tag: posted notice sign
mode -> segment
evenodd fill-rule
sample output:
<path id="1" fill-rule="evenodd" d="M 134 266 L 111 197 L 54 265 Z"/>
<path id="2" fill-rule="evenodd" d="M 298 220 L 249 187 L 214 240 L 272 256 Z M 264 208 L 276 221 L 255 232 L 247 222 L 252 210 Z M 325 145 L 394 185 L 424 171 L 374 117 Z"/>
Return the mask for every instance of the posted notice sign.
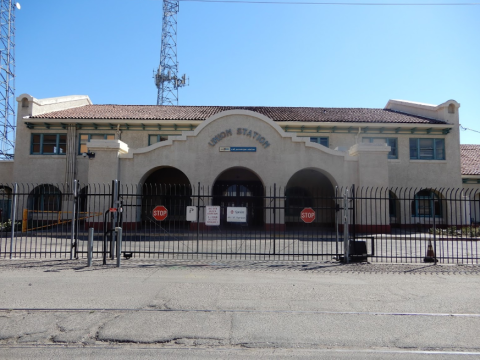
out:
<path id="1" fill-rule="evenodd" d="M 227 207 L 227 222 L 239 222 L 237 223 L 246 222 L 247 220 L 247 208 L 245 207 Z"/>
<path id="2" fill-rule="evenodd" d="M 220 206 L 206 206 L 205 209 L 205 225 L 210 226 L 219 226 L 220 224 Z"/>
<path id="3" fill-rule="evenodd" d="M 195 206 L 187 206 L 186 211 L 186 220 L 189 221 L 196 222 L 197 220 L 197 207 Z"/>

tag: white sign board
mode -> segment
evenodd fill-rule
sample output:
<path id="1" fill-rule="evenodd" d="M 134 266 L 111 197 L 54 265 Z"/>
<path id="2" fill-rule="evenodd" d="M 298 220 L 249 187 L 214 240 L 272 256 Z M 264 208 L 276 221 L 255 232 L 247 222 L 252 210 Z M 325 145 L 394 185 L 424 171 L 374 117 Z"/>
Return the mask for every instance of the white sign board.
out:
<path id="1" fill-rule="evenodd" d="M 247 220 L 247 208 L 245 207 L 227 207 L 227 222 L 246 222 Z"/>
<path id="2" fill-rule="evenodd" d="M 186 219 L 187 221 L 191 221 L 196 222 L 197 220 L 197 207 L 195 206 L 187 206 L 186 211 Z"/>
<path id="3" fill-rule="evenodd" d="M 220 224 L 220 206 L 206 206 L 205 209 L 205 225 L 210 226 L 219 226 Z"/>

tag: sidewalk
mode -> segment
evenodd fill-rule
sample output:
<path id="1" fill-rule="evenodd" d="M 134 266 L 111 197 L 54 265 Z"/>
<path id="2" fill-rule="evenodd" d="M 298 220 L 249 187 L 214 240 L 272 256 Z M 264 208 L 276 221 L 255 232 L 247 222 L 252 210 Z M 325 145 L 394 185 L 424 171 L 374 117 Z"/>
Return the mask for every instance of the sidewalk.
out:
<path id="1" fill-rule="evenodd" d="M 142 344 L 159 347 L 185 347 L 219 349 L 249 348 L 264 349 L 368 349 L 405 349 L 455 351 L 480 353 L 480 266 L 355 264 L 345 265 L 332 263 L 245 261 L 122 261 L 122 268 L 115 268 L 113 264 L 104 266 L 97 260 L 91 268 L 86 267 L 86 261 L 51 261 L 1 260 L 0 265 L 0 351 L 18 346 L 59 345 L 96 347 L 114 344 Z"/>

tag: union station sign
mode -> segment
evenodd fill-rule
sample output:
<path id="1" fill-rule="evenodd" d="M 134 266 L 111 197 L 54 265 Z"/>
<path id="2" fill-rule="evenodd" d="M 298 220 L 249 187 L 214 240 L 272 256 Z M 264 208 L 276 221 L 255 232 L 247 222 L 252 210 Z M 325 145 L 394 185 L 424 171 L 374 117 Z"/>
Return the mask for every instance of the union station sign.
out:
<path id="1" fill-rule="evenodd" d="M 261 144 L 263 148 L 269 148 L 270 144 L 261 134 L 257 132 L 247 128 L 237 128 L 236 135 L 249 137 L 257 141 Z M 211 146 L 214 146 L 218 143 L 225 138 L 233 136 L 232 129 L 228 129 L 218 134 L 210 140 L 208 144 Z"/>

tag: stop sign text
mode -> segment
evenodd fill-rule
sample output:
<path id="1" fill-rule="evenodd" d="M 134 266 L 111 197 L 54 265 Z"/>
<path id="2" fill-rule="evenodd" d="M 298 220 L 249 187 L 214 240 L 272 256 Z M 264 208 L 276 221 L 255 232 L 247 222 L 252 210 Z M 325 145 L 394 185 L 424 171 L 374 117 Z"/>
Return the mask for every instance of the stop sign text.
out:
<path id="1" fill-rule="evenodd" d="M 164 221 L 168 214 L 168 210 L 163 206 L 156 206 L 153 210 L 152 214 L 155 219 L 159 221 Z"/>
<path id="2" fill-rule="evenodd" d="M 311 208 L 306 208 L 302 210 L 300 214 L 301 214 L 301 219 L 306 223 L 310 223 L 314 221 L 315 219 L 315 211 Z"/>

